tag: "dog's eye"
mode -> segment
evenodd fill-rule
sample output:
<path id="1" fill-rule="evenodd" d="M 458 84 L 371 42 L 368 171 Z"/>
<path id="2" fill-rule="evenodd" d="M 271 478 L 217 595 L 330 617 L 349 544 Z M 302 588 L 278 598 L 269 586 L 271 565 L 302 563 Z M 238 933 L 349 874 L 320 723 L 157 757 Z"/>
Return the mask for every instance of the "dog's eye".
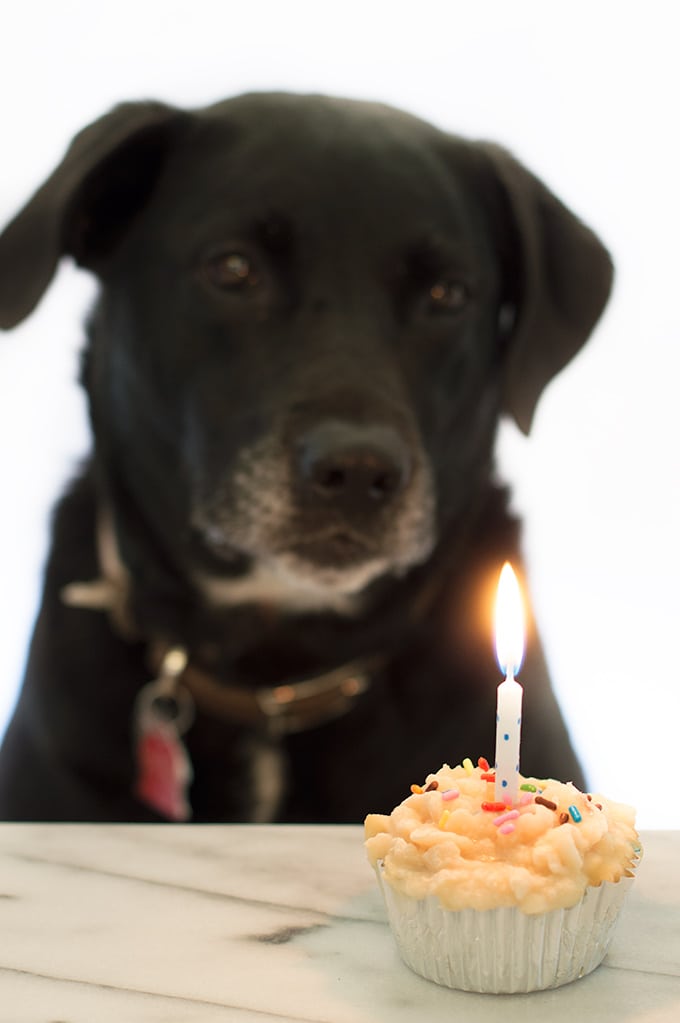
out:
<path id="1" fill-rule="evenodd" d="M 215 286 L 224 290 L 236 290 L 256 286 L 259 282 L 259 277 L 250 259 L 244 254 L 237 252 L 225 252 L 212 257 L 207 263 L 205 268 L 208 279 Z"/>
<path id="2" fill-rule="evenodd" d="M 461 310 L 467 303 L 469 295 L 468 289 L 463 282 L 455 280 L 441 280 L 432 285 L 429 291 L 429 304 L 431 309 L 436 312 L 455 312 Z"/>

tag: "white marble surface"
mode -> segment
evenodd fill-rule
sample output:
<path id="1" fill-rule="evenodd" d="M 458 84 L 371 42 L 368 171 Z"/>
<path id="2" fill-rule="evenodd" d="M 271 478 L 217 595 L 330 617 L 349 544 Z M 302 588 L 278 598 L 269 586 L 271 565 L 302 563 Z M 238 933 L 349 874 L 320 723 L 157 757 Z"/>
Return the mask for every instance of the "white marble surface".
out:
<path id="1" fill-rule="evenodd" d="M 5 1023 L 173 1023 L 309 1021 L 328 1023 L 480 1023 L 548 1021 L 552 1023 L 676 1023 L 680 1018 L 680 831 L 643 834 L 645 857 L 604 964 L 590 976 L 557 991 L 511 996 L 475 995 L 443 989 L 412 974 L 398 959 L 373 875 L 364 857 L 360 827 L 15 825 L 0 826 L 0 1022 Z"/>

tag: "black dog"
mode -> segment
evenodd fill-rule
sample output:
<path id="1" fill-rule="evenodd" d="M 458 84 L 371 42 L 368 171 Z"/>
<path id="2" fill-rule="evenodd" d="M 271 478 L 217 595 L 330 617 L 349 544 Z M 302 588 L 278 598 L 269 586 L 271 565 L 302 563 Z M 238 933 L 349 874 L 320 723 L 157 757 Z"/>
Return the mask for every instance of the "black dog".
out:
<path id="1" fill-rule="evenodd" d="M 124 104 L 79 134 L 59 167 L 0 238 L 0 325 L 8 329 L 31 313 L 65 254 L 102 281 L 82 366 L 95 441 L 93 455 L 58 507 L 44 593 L 21 697 L 0 755 L 0 817 L 22 819 L 249 821 L 360 821 L 367 811 L 388 810 L 441 762 L 493 754 L 496 686 L 490 611 L 498 570 L 506 558 L 518 563 L 518 529 L 493 474 L 493 447 L 499 415 L 510 413 L 527 432 L 541 389 L 584 343 L 608 298 L 611 262 L 597 238 L 512 156 L 494 146 L 463 141 L 388 107 L 314 97 L 252 94 L 192 113 L 155 103 Z M 526 772 L 582 780 L 534 636 L 529 636 L 521 765 Z"/>

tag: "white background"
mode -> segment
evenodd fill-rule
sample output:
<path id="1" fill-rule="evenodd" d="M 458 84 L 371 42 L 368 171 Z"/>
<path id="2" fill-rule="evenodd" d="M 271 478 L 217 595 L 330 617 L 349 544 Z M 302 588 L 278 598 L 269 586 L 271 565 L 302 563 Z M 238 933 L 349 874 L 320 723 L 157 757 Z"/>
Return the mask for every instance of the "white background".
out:
<path id="1" fill-rule="evenodd" d="M 677 760 L 680 753 L 680 700 L 678 694 L 678 579 L 680 567 L 678 438 L 680 160 L 678 154 L 679 73 L 673 3 L 659 2 L 468 2 L 211 2 L 203 0 L 101 4 L 26 0 L 3 12 L 0 72 L 0 222 L 6 221 L 56 163 L 74 132 L 121 99 L 153 97 L 191 107 L 250 89 L 317 91 L 390 101 L 457 133 L 499 140 L 514 151 L 605 239 L 618 267 L 615 295 L 590 344 L 545 393 L 528 440 L 509 425 L 500 432 L 499 460 L 527 522 L 526 545 L 533 598 L 555 683 L 593 788 L 637 806 L 642 827 L 680 827 Z M 39 590 L 50 503 L 88 445 L 82 401 L 75 384 L 82 318 L 94 289 L 88 278 L 66 266 L 32 319 L 0 341 L 0 728 L 14 699 Z"/>

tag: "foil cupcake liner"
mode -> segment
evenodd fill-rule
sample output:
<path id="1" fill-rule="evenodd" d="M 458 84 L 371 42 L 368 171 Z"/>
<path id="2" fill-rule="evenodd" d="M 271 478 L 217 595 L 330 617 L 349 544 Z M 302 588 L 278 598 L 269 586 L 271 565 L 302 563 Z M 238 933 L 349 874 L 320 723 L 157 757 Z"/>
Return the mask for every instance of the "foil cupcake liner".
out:
<path id="1" fill-rule="evenodd" d="M 571 908 L 554 910 L 543 914 L 529 915 L 512 906 L 482 911 L 470 909 L 454 911 L 445 909 L 435 895 L 417 900 L 394 889 L 384 880 L 380 862 L 376 869 L 393 935 L 403 961 L 415 972 L 429 980 L 451 988 L 482 993 L 520 993 L 559 987 L 588 974 L 600 964 L 606 954 L 618 915 L 634 878 L 626 877 L 615 883 L 603 882 L 599 887 L 589 887 L 580 902 Z"/>

